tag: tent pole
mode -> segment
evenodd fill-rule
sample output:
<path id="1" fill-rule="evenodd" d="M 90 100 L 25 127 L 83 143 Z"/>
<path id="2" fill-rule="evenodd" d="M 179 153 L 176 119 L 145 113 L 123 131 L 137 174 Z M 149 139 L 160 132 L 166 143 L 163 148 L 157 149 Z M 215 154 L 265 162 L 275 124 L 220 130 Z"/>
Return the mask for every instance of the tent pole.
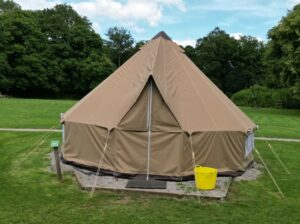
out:
<path id="1" fill-rule="evenodd" d="M 152 80 L 150 80 L 148 90 L 148 106 L 147 121 L 148 137 L 147 154 L 147 173 L 146 180 L 149 180 L 150 161 L 151 141 L 151 130 L 152 116 L 151 112 L 152 114 Z"/>

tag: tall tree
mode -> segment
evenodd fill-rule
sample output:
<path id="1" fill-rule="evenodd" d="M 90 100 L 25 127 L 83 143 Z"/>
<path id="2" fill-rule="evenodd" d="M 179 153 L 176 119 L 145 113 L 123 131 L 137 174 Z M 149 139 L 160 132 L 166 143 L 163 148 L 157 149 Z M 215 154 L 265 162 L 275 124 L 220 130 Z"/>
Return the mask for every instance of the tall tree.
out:
<path id="1" fill-rule="evenodd" d="M 0 65 L 1 69 L 0 78 L 0 92 L 20 94 L 28 90 L 34 91 L 39 90 L 43 85 L 47 90 L 47 75 L 45 71 L 45 67 L 43 65 L 43 60 L 39 53 L 43 51 L 46 39 L 41 32 L 33 14 L 29 12 L 25 12 L 20 10 L 15 10 L 8 13 L 3 13 L 0 17 Z"/>
<path id="2" fill-rule="evenodd" d="M 0 92 L 15 95 L 45 95 L 49 96 L 56 95 L 83 95 L 109 75 L 116 68 L 104 53 L 102 40 L 100 36 L 94 32 L 89 21 L 84 17 L 79 16 L 69 5 L 58 5 L 53 8 L 40 11 L 30 11 L 14 10 L 9 12 L 0 14 Z"/>
<path id="3" fill-rule="evenodd" d="M 234 39 L 229 36 L 225 31 L 216 28 L 206 36 L 197 40 L 196 47 L 196 53 L 195 62 L 200 69 L 218 86 L 226 93 L 230 95 L 230 94 L 234 92 L 232 82 L 236 81 L 236 76 L 237 76 L 235 60 L 236 56 L 236 50 L 238 46 L 238 42 Z"/>
<path id="4" fill-rule="evenodd" d="M 254 37 L 248 36 L 243 36 L 238 40 L 238 44 L 236 62 L 240 74 L 242 74 L 243 81 L 241 80 L 243 84 L 242 88 L 247 88 L 256 84 L 261 84 L 264 78 L 264 74 L 265 70 L 263 63 L 263 57 L 265 46 L 263 42 L 258 40 Z"/>
<path id="5" fill-rule="evenodd" d="M 279 24 L 273 28 L 268 32 L 269 41 L 267 45 L 265 56 L 265 62 L 267 66 L 268 70 L 268 84 L 273 87 L 287 87 L 292 88 L 299 99 L 300 99 L 300 4 L 298 4 L 292 10 L 288 12 L 287 16 L 283 17 Z"/>
<path id="6" fill-rule="evenodd" d="M 101 61 L 107 61 L 103 51 L 103 42 L 99 35 L 94 32 L 91 27 L 91 24 L 86 17 L 79 16 L 77 12 L 73 10 L 71 6 L 65 5 L 58 5 L 53 8 L 44 10 L 39 13 L 38 20 L 42 31 L 47 37 L 48 42 L 44 52 L 46 58 L 51 59 L 49 61 L 48 72 L 52 74 L 53 82 L 57 84 L 59 89 L 68 94 L 76 92 L 79 94 L 83 94 L 93 87 L 87 82 L 100 82 L 110 74 L 115 69 L 112 63 L 107 64 L 107 68 L 100 67 L 106 70 L 110 70 L 110 72 L 106 74 L 101 73 L 99 66 L 95 66 L 95 64 L 103 65 Z M 91 58 L 98 59 L 94 62 L 93 72 L 97 68 L 99 73 L 96 76 L 95 72 L 83 73 L 88 70 L 86 66 L 93 66 L 89 61 Z M 84 67 L 86 68 L 84 69 L 80 67 L 85 63 Z"/>
<path id="7" fill-rule="evenodd" d="M 259 80 L 263 73 L 261 60 L 264 47 L 263 43 L 252 37 L 248 36 L 243 36 L 240 40 L 236 40 L 224 31 L 216 28 L 206 36 L 197 40 L 195 50 L 190 46 L 185 48 L 186 53 L 203 72 L 219 87 L 228 95 L 230 95 L 242 89 L 249 87 Z"/>
<path id="8" fill-rule="evenodd" d="M 109 28 L 106 34 L 108 36 L 108 40 L 106 44 L 110 50 L 111 57 L 113 61 L 114 62 L 119 66 L 124 62 L 131 56 L 130 52 L 132 51 L 134 40 L 129 30 L 126 29 L 122 27 L 111 27 L 113 28 Z M 127 57 L 124 56 L 128 55 L 127 56 Z"/>
<path id="9" fill-rule="evenodd" d="M 0 14 L 4 12 L 9 12 L 11 11 L 20 9 L 20 6 L 18 4 L 11 0 L 0 0 Z"/>
<path id="10" fill-rule="evenodd" d="M 187 46 L 183 48 L 186 55 L 194 62 L 198 61 L 197 60 L 197 57 L 195 48 L 193 46 L 187 45 Z"/>

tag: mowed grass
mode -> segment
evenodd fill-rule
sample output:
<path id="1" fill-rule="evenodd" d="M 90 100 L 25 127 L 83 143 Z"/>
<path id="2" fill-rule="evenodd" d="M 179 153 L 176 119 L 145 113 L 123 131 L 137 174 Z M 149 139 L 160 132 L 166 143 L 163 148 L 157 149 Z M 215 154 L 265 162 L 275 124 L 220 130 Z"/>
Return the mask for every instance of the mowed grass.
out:
<path id="1" fill-rule="evenodd" d="M 72 174 L 64 175 L 64 182 L 58 183 L 55 174 L 47 171 L 49 164 L 48 153 L 52 150 L 48 147 L 50 140 L 61 137 L 58 133 L 54 133 L 42 144 L 36 148 L 32 148 L 33 144 L 46 133 L 28 133 L 0 132 L 0 223 L 100 223 L 181 223 L 207 223 L 211 224 L 236 223 L 240 224 L 255 223 L 281 223 L 296 224 L 300 223 L 300 215 L 299 211 L 300 205 L 300 143 L 272 143 L 273 147 L 291 172 L 293 175 L 287 175 L 271 152 L 262 141 L 257 142 L 257 147 L 274 175 L 286 198 L 281 198 L 269 176 L 265 173 L 257 180 L 249 182 L 233 183 L 230 189 L 229 196 L 225 201 L 203 200 L 199 202 L 197 198 L 179 198 L 141 194 L 97 191 L 90 200 L 88 191 L 80 189 Z"/>
<path id="2" fill-rule="evenodd" d="M 49 164 L 48 154 L 51 150 L 49 146 L 51 139 L 60 139 L 60 133 L 53 133 L 40 145 L 33 147 L 36 142 L 47 133 L 28 133 L 0 132 L 0 223 L 139 223 L 293 223 L 300 223 L 300 215 L 299 211 L 300 203 L 300 143 L 289 143 L 271 142 L 273 147 L 292 174 L 288 175 L 269 149 L 264 141 L 255 142 L 257 147 L 276 179 L 286 198 L 281 198 L 275 186 L 266 172 L 257 180 L 249 182 L 234 182 L 231 186 L 228 198 L 223 202 L 212 200 L 203 200 L 199 203 L 198 198 L 181 198 L 165 197 L 142 194 L 98 191 L 90 200 L 88 192 L 80 189 L 72 174 L 65 174 L 63 184 L 57 181 L 55 174 L 47 171 Z M 59 122 L 59 113 L 67 111 L 77 101 L 65 100 L 0 99 L 0 127 L 17 128 L 48 128 Z M 242 108 L 260 127 L 263 136 L 274 137 L 300 138 L 300 110 L 259 109 L 255 108 Z"/>
<path id="3" fill-rule="evenodd" d="M 70 100 L 56 100 L 34 99 L 29 99 L 7 98 L 0 98 L 0 127 L 3 128 L 49 128 L 53 126 L 59 124 L 60 117 L 60 113 L 66 112 L 70 107 L 76 103 L 76 101 Z"/>
<path id="4" fill-rule="evenodd" d="M 259 129 L 256 133 L 257 136 L 273 137 L 288 138 L 300 138 L 300 110 L 281 109 L 265 108 L 257 108 L 243 107 L 241 108 L 258 126 L 259 124 Z"/>

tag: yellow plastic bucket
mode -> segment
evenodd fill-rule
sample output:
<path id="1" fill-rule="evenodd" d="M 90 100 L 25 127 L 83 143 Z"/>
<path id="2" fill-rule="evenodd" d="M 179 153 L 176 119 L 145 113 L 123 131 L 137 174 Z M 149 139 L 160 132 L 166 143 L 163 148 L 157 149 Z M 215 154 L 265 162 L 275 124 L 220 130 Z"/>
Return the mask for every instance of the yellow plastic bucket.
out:
<path id="1" fill-rule="evenodd" d="M 196 186 L 198 189 L 205 190 L 210 190 L 214 189 L 216 185 L 217 173 L 217 169 L 208 167 L 196 166 L 194 169 L 195 180 Z"/>

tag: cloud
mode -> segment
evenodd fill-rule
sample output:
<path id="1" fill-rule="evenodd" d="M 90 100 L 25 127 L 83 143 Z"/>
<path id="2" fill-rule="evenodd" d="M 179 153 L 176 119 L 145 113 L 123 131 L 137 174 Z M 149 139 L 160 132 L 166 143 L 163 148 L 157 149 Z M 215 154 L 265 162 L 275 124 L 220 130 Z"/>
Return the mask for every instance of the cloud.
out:
<path id="1" fill-rule="evenodd" d="M 183 40 L 172 40 L 175 42 L 179 45 L 183 46 L 184 47 L 188 46 L 189 45 L 195 47 L 196 43 L 196 40 L 190 39 L 187 39 Z"/>
<path id="2" fill-rule="evenodd" d="M 142 33 L 144 33 L 146 30 L 135 23 L 134 22 L 130 22 L 128 23 L 122 23 L 123 25 L 127 27 L 131 30 L 139 34 Z"/>
<path id="3" fill-rule="evenodd" d="M 185 10 L 186 12 L 186 7 L 183 1 L 184 0 L 154 0 L 154 2 L 156 2 L 160 4 L 165 5 L 170 7 L 171 6 L 175 6 L 180 10 L 184 12 Z"/>
<path id="4" fill-rule="evenodd" d="M 182 0 L 129 0 L 125 2 L 124 1 L 110 0 L 93 0 L 89 1 L 83 1 L 70 3 L 76 11 L 83 15 L 95 18 L 98 17 L 103 17 L 126 23 L 136 23 L 140 21 L 145 21 L 151 26 L 157 26 L 160 21 L 161 21 L 164 7 L 175 7 L 182 11 L 186 10 L 185 6 Z"/>
<path id="5" fill-rule="evenodd" d="M 58 4 L 62 4 L 63 2 L 60 0 L 16 0 L 14 1 L 22 7 L 22 9 L 29 10 L 37 10 L 47 8 L 51 8 Z"/>
<path id="6" fill-rule="evenodd" d="M 255 38 L 259 41 L 264 42 L 266 40 L 264 39 L 263 38 L 259 36 L 255 36 Z"/>
<path id="7" fill-rule="evenodd" d="M 298 4 L 300 4 L 300 0 L 288 0 L 287 3 L 288 4 L 290 8 Z"/>
<path id="8" fill-rule="evenodd" d="M 237 40 L 240 40 L 243 35 L 244 37 L 244 34 L 242 33 L 237 32 L 239 33 L 234 33 L 230 34 L 230 36 Z"/>
<path id="9" fill-rule="evenodd" d="M 233 33 L 229 34 L 230 36 L 237 40 L 240 40 L 242 36 L 246 35 L 245 34 L 238 32 L 237 33 Z M 264 41 L 264 39 L 262 37 L 258 36 L 253 36 L 259 41 Z"/>
<path id="10" fill-rule="evenodd" d="M 51 8 L 57 4 L 65 3 L 69 4 L 80 14 L 88 17 L 93 21 L 97 21 L 94 25 L 95 30 L 99 30 L 99 18 L 106 19 L 110 19 L 119 22 L 124 25 L 130 28 L 138 33 L 144 32 L 144 29 L 140 28 L 136 23 L 144 22 L 153 27 L 158 25 L 161 21 L 163 17 L 163 12 L 165 7 L 172 8 L 176 8 L 184 13 L 186 11 L 186 7 L 183 0 L 126 0 L 128 1 L 120 0 L 51 0 L 15 0 L 23 9 L 32 10 L 42 9 L 47 8 Z"/>
<path id="11" fill-rule="evenodd" d="M 100 33 L 101 29 L 101 27 L 99 23 L 97 22 L 93 22 L 92 25 L 93 29 L 97 32 Z"/>
<path id="12" fill-rule="evenodd" d="M 242 0 L 244 1 L 236 0 L 212 0 L 208 1 L 204 1 L 190 9 L 196 10 L 207 11 L 219 11 L 228 12 L 243 13 L 247 13 L 247 16 L 251 16 L 272 17 L 277 17 L 282 14 L 282 9 L 290 8 L 299 3 L 300 3 L 300 0 L 277 1 L 275 0 L 266 1 L 254 0 Z"/>

